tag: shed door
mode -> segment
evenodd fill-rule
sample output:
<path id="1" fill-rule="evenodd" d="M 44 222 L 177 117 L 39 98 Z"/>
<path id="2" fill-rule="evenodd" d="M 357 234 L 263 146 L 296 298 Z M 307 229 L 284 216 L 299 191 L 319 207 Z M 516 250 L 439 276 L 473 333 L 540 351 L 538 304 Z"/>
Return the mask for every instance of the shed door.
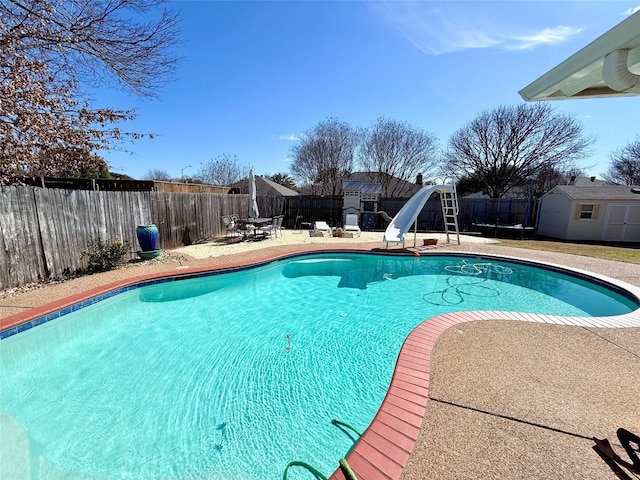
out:
<path id="1" fill-rule="evenodd" d="M 632 242 L 640 242 L 640 205 L 628 205 L 627 218 L 623 237 L 623 241 Z"/>
<path id="2" fill-rule="evenodd" d="M 640 242 L 640 205 L 609 204 L 603 234 L 603 241 Z"/>

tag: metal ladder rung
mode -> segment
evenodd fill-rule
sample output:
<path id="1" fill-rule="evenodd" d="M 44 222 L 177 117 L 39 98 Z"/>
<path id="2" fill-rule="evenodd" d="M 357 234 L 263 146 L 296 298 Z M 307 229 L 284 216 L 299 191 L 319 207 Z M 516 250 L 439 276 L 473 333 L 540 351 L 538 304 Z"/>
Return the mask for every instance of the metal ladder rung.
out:
<path id="1" fill-rule="evenodd" d="M 457 218 L 459 211 L 456 192 L 441 192 L 440 195 L 441 206 L 443 215 L 443 221 L 448 244 L 450 242 L 449 235 L 454 232 L 456 233 L 458 245 L 460 244 L 459 235 L 459 230 Z"/>

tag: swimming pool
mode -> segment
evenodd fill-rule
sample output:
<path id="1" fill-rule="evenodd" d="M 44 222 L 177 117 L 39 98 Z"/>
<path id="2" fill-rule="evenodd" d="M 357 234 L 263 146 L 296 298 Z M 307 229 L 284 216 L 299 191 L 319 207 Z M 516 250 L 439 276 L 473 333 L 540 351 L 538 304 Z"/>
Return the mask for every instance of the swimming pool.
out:
<path id="1" fill-rule="evenodd" d="M 77 472 L 79 478 L 93 477 L 112 478 L 280 478 L 288 460 L 305 460 L 328 474 L 354 442 L 330 423 L 331 418 L 343 419 L 362 431 L 369 424 L 386 391 L 400 344 L 416 324 L 439 313 L 458 310 L 515 310 L 561 315 L 619 315 L 638 308 L 632 298 L 574 277 L 494 260 L 456 257 L 400 257 L 328 254 L 301 256 L 238 272 L 133 289 L 2 341 L 2 409 L 27 433 L 37 468 Z M 101 427 L 86 432 L 88 425 Z"/>

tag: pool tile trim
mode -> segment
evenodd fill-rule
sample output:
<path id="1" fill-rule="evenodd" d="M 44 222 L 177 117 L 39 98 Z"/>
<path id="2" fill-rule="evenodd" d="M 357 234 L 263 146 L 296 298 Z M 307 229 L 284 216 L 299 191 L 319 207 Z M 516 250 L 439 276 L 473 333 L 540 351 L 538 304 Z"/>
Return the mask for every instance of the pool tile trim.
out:
<path id="1" fill-rule="evenodd" d="M 640 327 L 640 308 L 628 314 L 606 317 L 569 317 L 496 311 L 473 311 L 448 313 L 425 320 L 410 332 L 400 350 L 388 391 L 372 422 L 345 458 L 359 480 L 398 480 L 414 448 L 428 404 L 431 354 L 440 336 L 451 327 L 467 322 L 486 320 L 528 321 L 532 322 L 606 328 Z M 180 274 L 173 275 L 153 274 L 135 277 L 92 289 L 28 311 L 0 319 L 0 340 L 59 317 L 65 314 L 122 292 L 148 285 L 208 276 L 260 267 L 279 260 L 310 254 L 362 253 L 362 250 L 342 249 L 304 251 L 266 258 L 249 263 L 237 263 L 218 268 L 205 267 L 186 270 Z M 462 254 L 448 252 L 443 254 L 426 254 L 434 256 L 441 255 L 503 260 L 566 273 L 585 279 L 595 280 L 622 293 L 640 303 L 640 288 L 611 278 L 585 271 L 557 265 L 541 264 L 518 258 L 494 255 L 466 253 Z M 344 474 L 338 468 L 328 480 L 346 480 Z M 385 252 L 368 252 L 376 254 Z"/>
<path id="2" fill-rule="evenodd" d="M 151 285 L 206 277 L 258 268 L 285 258 L 293 258 L 310 253 L 300 252 L 279 257 L 267 258 L 250 263 L 240 263 L 227 265 L 218 268 L 204 267 L 187 269 L 180 273 L 169 275 L 165 273 L 151 274 L 133 277 L 88 290 L 42 306 L 0 319 L 0 340 L 11 336 L 90 305 L 127 291 Z M 317 253 L 335 253 L 334 251 Z M 347 251 L 342 253 L 353 253 L 353 251 Z"/>

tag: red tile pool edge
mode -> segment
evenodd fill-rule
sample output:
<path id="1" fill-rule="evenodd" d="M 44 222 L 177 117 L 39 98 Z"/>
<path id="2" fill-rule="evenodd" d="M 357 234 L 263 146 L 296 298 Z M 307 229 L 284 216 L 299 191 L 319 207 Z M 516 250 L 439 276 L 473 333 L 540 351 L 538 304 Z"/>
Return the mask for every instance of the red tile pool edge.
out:
<path id="1" fill-rule="evenodd" d="M 531 314 L 519 314 L 517 319 L 509 312 L 471 312 L 450 313 L 434 317 L 420 324 L 409 334 L 400 351 L 389 389 L 377 414 L 352 451 L 347 455 L 346 459 L 359 480 L 376 479 L 398 480 L 415 445 L 427 406 L 429 387 L 431 354 L 439 337 L 451 327 L 467 322 L 481 320 L 512 320 L 579 325 L 584 323 L 580 317 L 554 317 Z M 640 327 L 640 314 L 638 310 L 624 316 L 636 327 Z M 338 468 L 328 480 L 347 480 L 344 475 Z M 609 317 L 599 317 L 606 320 L 602 324 L 588 326 L 611 327 Z"/>
<path id="2" fill-rule="evenodd" d="M 448 328 L 462 323 L 479 320 L 513 320 L 598 327 L 640 327 L 640 309 L 631 313 L 614 317 L 556 317 L 545 315 L 519 313 L 479 311 L 459 312 L 440 315 L 424 321 L 409 334 L 400 350 L 388 392 L 372 422 L 345 459 L 359 480 L 399 479 L 413 449 L 426 411 L 429 388 L 431 353 L 438 339 Z M 245 267 L 302 253 L 338 253 L 337 249 L 325 250 L 304 250 L 216 267 L 202 267 L 186 269 L 177 274 L 159 273 L 137 276 L 98 287 L 65 298 L 0 320 L 0 330 L 5 330 L 104 293 L 134 284 L 159 278 L 174 277 Z M 627 290 L 640 299 L 640 288 L 607 277 L 608 282 Z M 590 275 L 599 280 L 606 277 L 568 267 L 558 266 L 563 269 Z M 347 480 L 338 468 L 328 480 Z M 511 258 L 483 253 L 482 256 L 508 260 Z M 362 253 L 363 250 L 339 250 L 348 253 Z M 535 266 L 537 262 L 526 262 Z"/>

